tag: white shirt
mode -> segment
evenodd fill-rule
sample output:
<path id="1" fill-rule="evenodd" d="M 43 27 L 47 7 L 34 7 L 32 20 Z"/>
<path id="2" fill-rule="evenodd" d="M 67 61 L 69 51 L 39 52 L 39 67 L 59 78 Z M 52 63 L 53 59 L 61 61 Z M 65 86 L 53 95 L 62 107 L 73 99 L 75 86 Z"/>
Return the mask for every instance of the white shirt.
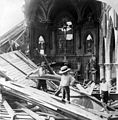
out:
<path id="1" fill-rule="evenodd" d="M 39 70 L 39 76 L 42 76 L 46 74 L 45 70 L 43 69 L 45 68 L 40 67 Z"/>
<path id="2" fill-rule="evenodd" d="M 101 95 L 101 91 L 109 91 L 109 86 L 107 82 L 103 83 L 104 82 L 100 83 L 100 93 Z"/>
<path id="3" fill-rule="evenodd" d="M 73 84 L 75 80 L 75 78 L 70 75 L 62 75 L 61 78 L 60 86 L 69 86 Z"/>
<path id="4" fill-rule="evenodd" d="M 42 76 L 46 74 L 46 70 L 43 68 L 42 67 L 38 67 L 37 69 L 33 71 L 29 74 L 29 77 L 31 74 L 32 76 L 36 76 L 36 77 Z M 33 75 L 32 74 L 33 74 Z"/>

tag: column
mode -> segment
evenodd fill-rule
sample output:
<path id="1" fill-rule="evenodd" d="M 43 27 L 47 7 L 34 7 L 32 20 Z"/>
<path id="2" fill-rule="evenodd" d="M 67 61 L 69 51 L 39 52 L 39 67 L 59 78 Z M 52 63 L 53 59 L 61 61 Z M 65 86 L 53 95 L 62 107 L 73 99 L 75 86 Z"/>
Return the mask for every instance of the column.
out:
<path id="1" fill-rule="evenodd" d="M 52 46 L 51 55 L 55 55 L 56 48 L 55 47 L 55 34 L 53 30 L 52 32 Z"/>
<path id="2" fill-rule="evenodd" d="M 111 70 L 110 57 L 110 48 L 108 36 L 107 34 L 107 38 L 104 38 L 105 42 L 105 65 L 104 63 L 105 67 L 105 77 L 107 82 L 110 82 L 111 78 Z M 108 34 L 109 34 L 109 33 L 108 32 Z"/>
<path id="3" fill-rule="evenodd" d="M 75 40 L 76 45 L 75 43 L 76 49 L 75 48 L 76 51 L 77 56 L 81 45 L 79 44 L 81 44 L 79 34 L 79 30 L 76 30 L 76 42 Z"/>
<path id="4" fill-rule="evenodd" d="M 102 25 L 100 31 L 100 35 L 99 48 L 99 64 L 100 76 L 100 80 L 105 77 L 105 73 L 104 75 L 105 72 L 104 67 L 104 51 L 105 53 L 104 48 L 104 43 L 103 36 L 103 32 Z"/>
<path id="5" fill-rule="evenodd" d="M 107 82 L 110 83 L 111 77 L 111 64 L 109 63 L 105 63 L 105 77 Z"/>
<path id="6" fill-rule="evenodd" d="M 100 71 L 100 80 L 105 77 L 104 70 L 104 64 L 102 62 L 100 65 L 99 63 Z"/>
<path id="7" fill-rule="evenodd" d="M 118 93 L 118 62 L 116 65 L 115 63 L 116 71 L 116 93 Z"/>
<path id="8" fill-rule="evenodd" d="M 29 54 L 31 59 L 34 59 L 35 54 L 33 46 L 34 46 L 33 39 L 34 41 L 33 37 L 34 31 L 33 32 L 34 27 L 33 26 L 33 22 L 28 21 L 30 22 L 26 23 L 28 24 L 28 29 L 27 27 L 28 31 L 28 35 L 29 33 L 27 40 L 28 38 L 29 46 Z"/>
<path id="9" fill-rule="evenodd" d="M 116 29 L 114 29 L 115 33 L 115 60 L 116 74 L 116 91 L 118 94 L 118 30 Z"/>

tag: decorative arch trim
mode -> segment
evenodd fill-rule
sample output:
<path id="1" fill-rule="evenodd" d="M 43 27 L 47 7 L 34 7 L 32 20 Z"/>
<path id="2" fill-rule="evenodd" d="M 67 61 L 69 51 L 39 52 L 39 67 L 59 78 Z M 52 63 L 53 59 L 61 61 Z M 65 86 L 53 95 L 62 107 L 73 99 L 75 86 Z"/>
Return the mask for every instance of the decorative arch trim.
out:
<path id="1" fill-rule="evenodd" d="M 94 39 L 93 35 L 91 31 L 87 31 L 84 36 L 84 51 L 87 55 L 89 53 L 93 54 L 94 52 Z"/>
<path id="2" fill-rule="evenodd" d="M 87 18 L 87 17 L 91 17 L 91 19 L 93 19 L 95 21 L 97 19 L 97 14 L 96 13 L 97 13 L 97 10 L 96 10 L 97 8 L 96 7 L 97 7 L 96 4 L 94 4 L 94 2 L 88 2 L 83 7 L 81 11 L 81 17 L 82 17 L 82 19 L 85 22 L 86 20 L 83 19 Z M 86 12 L 87 11 L 87 13 Z M 91 11 L 89 12 L 89 11 Z M 96 7 L 95 7 L 96 6 Z M 87 14 L 87 15 L 86 15 Z M 89 19 L 89 18 L 88 18 Z"/>
<path id="3" fill-rule="evenodd" d="M 72 2 L 68 0 L 67 1 L 66 0 L 64 4 L 64 1 L 63 1 L 57 0 L 59 1 L 54 2 L 50 8 L 48 12 L 48 16 L 47 16 L 49 20 L 50 18 L 50 20 L 53 24 L 56 18 L 57 18 L 57 14 L 60 15 L 63 13 L 69 13 L 70 15 L 68 16 L 72 16 L 73 20 L 76 21 L 78 20 L 78 15 L 76 7 L 74 6 Z"/>

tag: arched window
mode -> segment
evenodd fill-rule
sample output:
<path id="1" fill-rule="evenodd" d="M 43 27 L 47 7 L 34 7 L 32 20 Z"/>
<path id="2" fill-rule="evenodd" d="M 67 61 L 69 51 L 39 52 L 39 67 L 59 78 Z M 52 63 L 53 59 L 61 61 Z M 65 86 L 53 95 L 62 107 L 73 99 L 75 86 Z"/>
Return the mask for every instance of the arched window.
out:
<path id="1" fill-rule="evenodd" d="M 94 51 L 94 42 L 93 37 L 91 33 L 89 33 L 86 35 L 85 42 L 85 53 L 93 53 Z"/>
<path id="2" fill-rule="evenodd" d="M 58 49 L 57 47 L 58 54 L 63 54 L 68 55 L 66 54 L 71 54 L 75 51 L 73 49 L 74 45 L 73 38 L 73 24 L 71 20 L 67 17 L 63 17 L 63 19 L 62 17 L 58 23 L 57 28 L 57 45 Z"/>

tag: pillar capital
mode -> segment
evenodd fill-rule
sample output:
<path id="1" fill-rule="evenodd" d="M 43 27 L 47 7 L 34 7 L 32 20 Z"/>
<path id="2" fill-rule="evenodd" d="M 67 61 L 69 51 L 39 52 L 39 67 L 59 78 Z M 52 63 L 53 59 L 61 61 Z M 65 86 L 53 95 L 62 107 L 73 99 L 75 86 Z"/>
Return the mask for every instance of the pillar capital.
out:
<path id="1" fill-rule="evenodd" d="M 117 68 L 118 68 L 118 63 L 114 63 L 113 65 Z"/>
<path id="2" fill-rule="evenodd" d="M 109 68 L 114 64 L 109 63 L 104 63 L 104 66 Z"/>
<path id="3" fill-rule="evenodd" d="M 98 63 L 100 67 L 104 67 L 104 63 Z"/>

